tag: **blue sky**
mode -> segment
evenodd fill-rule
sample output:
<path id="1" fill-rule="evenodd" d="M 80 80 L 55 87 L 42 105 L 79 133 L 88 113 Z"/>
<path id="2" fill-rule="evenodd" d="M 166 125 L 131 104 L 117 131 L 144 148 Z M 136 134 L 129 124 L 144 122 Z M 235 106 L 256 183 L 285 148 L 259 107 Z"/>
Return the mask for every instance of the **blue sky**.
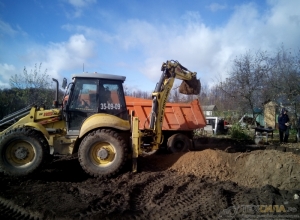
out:
<path id="1" fill-rule="evenodd" d="M 254 51 L 259 49 L 266 50 L 271 53 L 275 51 L 283 44 L 285 48 L 300 49 L 300 0 L 214 0 L 115 0 L 107 1 L 101 0 L 0 0 L 0 88 L 9 88 L 9 79 L 11 75 L 22 73 L 24 66 L 29 70 L 33 69 L 35 64 L 42 63 L 42 69 L 46 69 L 49 75 L 60 80 L 65 77 L 70 81 L 72 74 L 83 72 L 83 65 L 85 71 L 122 75 L 126 76 L 125 86 L 132 90 L 137 89 L 150 92 L 154 89 L 161 73 L 160 68 L 163 61 L 174 59 L 192 71 L 196 71 L 203 84 L 208 86 L 225 79 L 231 67 L 232 59 L 250 50 Z"/>

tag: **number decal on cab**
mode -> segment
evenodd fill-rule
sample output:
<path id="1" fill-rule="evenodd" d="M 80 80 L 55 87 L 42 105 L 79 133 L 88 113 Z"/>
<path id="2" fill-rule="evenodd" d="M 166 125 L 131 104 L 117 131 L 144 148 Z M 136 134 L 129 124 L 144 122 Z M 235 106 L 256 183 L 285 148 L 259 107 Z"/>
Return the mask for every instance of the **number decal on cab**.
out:
<path id="1" fill-rule="evenodd" d="M 120 103 L 100 103 L 100 109 L 103 110 L 107 110 L 105 109 L 111 110 L 117 109 L 115 110 L 117 110 L 121 108 L 121 107 Z"/>

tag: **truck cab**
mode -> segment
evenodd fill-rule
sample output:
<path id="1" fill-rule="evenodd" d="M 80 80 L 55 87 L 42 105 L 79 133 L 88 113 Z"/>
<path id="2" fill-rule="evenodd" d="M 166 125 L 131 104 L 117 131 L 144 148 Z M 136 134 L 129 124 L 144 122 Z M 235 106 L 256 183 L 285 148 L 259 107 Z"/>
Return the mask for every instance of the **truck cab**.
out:
<path id="1" fill-rule="evenodd" d="M 67 94 L 65 99 L 64 114 L 66 118 L 68 135 L 79 135 L 79 133 L 81 126 L 86 119 L 91 116 L 98 113 L 103 113 L 116 116 L 124 120 L 128 120 L 128 117 L 125 99 L 122 83 L 123 83 L 126 77 L 107 74 L 90 74 L 86 73 L 84 74 L 79 74 L 73 75 L 73 82 L 69 86 Z"/>
<path id="2" fill-rule="evenodd" d="M 219 117 L 206 117 L 206 126 L 203 128 L 208 132 L 212 132 L 212 134 L 226 134 L 228 131 L 228 124 L 223 118 Z"/>

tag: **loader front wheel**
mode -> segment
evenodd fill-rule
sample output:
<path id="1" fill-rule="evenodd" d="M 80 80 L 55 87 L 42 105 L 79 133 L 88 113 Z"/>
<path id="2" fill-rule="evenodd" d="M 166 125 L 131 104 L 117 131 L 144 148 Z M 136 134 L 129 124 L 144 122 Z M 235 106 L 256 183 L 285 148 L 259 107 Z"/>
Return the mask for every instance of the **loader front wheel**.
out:
<path id="1" fill-rule="evenodd" d="M 92 176 L 97 177 L 108 177 L 115 174 L 122 168 L 125 163 L 127 150 L 125 142 L 117 132 L 109 129 L 100 129 L 92 132 L 85 137 L 81 143 L 79 147 L 78 155 L 79 161 L 82 167 L 86 172 Z"/>
<path id="2" fill-rule="evenodd" d="M 191 141 L 187 136 L 183 134 L 178 133 L 173 135 L 168 139 L 167 146 L 169 151 L 173 153 L 180 152 L 184 152 L 188 151 L 191 147 Z"/>
<path id="3" fill-rule="evenodd" d="M 35 172 L 41 168 L 50 152 L 49 148 L 48 143 L 42 134 L 35 130 L 27 127 L 10 130 L 5 136 L 1 138 L 0 145 L 0 169 L 6 174 L 17 177 L 24 176 L 31 174 Z"/>

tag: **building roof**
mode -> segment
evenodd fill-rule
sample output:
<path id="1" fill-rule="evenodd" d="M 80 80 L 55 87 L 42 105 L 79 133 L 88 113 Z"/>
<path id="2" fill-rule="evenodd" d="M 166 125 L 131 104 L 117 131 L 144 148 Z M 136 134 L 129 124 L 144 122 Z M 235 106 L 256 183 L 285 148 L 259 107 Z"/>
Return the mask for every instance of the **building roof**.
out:
<path id="1" fill-rule="evenodd" d="M 205 106 L 202 106 L 203 111 L 217 111 L 217 109 L 216 105 L 209 105 Z"/>

